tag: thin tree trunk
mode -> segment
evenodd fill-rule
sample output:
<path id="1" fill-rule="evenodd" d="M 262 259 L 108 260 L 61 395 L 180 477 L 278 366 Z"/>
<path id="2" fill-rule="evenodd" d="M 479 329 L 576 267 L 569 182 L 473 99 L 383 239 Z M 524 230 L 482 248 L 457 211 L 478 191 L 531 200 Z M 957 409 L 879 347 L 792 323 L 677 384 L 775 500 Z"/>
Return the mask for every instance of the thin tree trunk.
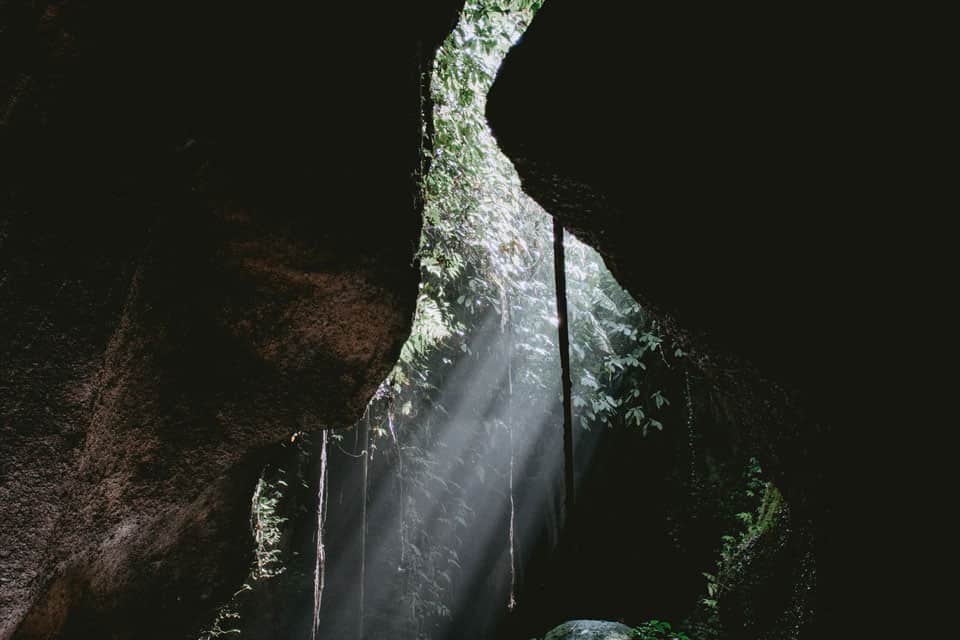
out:
<path id="1" fill-rule="evenodd" d="M 564 466 L 565 470 L 565 515 L 568 520 L 572 517 L 575 498 L 571 389 L 568 322 L 565 269 L 564 240 L 564 231 L 561 223 L 555 218 L 553 223 L 556 294 L 558 321 L 559 345 L 562 379 L 563 405 Z"/>

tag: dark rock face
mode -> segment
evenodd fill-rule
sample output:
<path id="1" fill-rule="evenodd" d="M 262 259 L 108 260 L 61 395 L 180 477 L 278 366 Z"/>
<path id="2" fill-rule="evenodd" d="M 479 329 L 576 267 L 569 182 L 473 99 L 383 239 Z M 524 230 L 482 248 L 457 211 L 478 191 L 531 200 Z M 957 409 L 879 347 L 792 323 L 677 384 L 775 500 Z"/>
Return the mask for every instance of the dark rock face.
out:
<path id="1" fill-rule="evenodd" d="M 246 575 L 251 545 L 247 523 L 253 484 L 274 443 L 295 431 L 350 424 L 388 371 L 409 328 L 419 279 L 412 261 L 420 226 L 417 188 L 426 90 L 420 78 L 459 10 L 458 1 L 390 7 L 325 6 L 294 13 L 239 7 L 230 3 L 168 3 L 148 11 L 117 3 L 8 3 L 2 5 L 4 71 L 0 75 L 0 173 L 3 177 L 0 226 L 0 638 L 185 638 Z"/>
<path id="2" fill-rule="evenodd" d="M 728 591 L 720 593 L 724 604 L 719 612 L 727 633 L 732 639 L 789 640 L 804 638 L 809 631 L 809 620 L 817 613 L 809 610 L 811 602 L 809 592 L 815 592 L 816 582 L 815 560 L 810 552 L 809 533 L 791 526 L 789 509 L 784 507 L 775 515 L 776 521 L 760 535 L 748 541 L 720 571 L 719 581 Z"/>
<path id="3" fill-rule="evenodd" d="M 891 233 L 877 222 L 877 211 L 889 212 L 903 195 L 890 171 L 896 140 L 873 135 L 889 116 L 878 79 L 894 50 L 870 40 L 876 32 L 855 27 L 864 17 L 840 10 L 829 14 L 716 6 L 693 11 L 681 6 L 550 0 L 508 56 L 488 99 L 487 115 L 498 142 L 517 167 L 525 190 L 577 235 L 600 250 L 617 278 L 640 300 L 662 313 L 670 331 L 687 339 L 704 358 L 705 373 L 741 387 L 744 406 L 766 407 L 769 397 L 788 397 L 792 412 L 784 421 L 757 425 L 738 437 L 758 454 L 788 498 L 798 525 L 815 533 L 822 613 L 835 616 L 845 599 L 837 578 L 848 560 L 837 545 L 846 528 L 839 520 L 837 493 L 845 489 L 836 464 L 859 440 L 874 437 L 860 399 L 874 393 L 868 355 L 881 334 L 874 315 L 884 304 L 883 287 L 896 286 L 881 252 Z M 740 378 L 732 371 L 758 370 Z"/>
<path id="4" fill-rule="evenodd" d="M 519 170 L 525 189 L 577 234 L 598 248 L 623 284 L 664 311 L 675 314 L 685 330 L 708 333 L 712 343 L 748 359 L 782 382 L 808 388 L 824 375 L 818 354 L 847 338 L 848 322 L 858 315 L 867 283 L 859 261 L 876 250 L 867 244 L 877 229 L 867 221 L 868 212 L 852 207 L 849 198 L 876 177 L 864 160 L 878 142 L 870 138 L 871 114 L 858 111 L 867 98 L 856 93 L 865 87 L 847 82 L 856 60 L 844 50 L 843 15 L 754 15 L 725 7 L 695 11 L 664 7 L 625 8 L 621 3 L 560 0 L 546 4 L 520 42 L 509 54 L 488 99 L 488 116 L 499 143 Z M 817 325 L 828 313 L 832 322 L 830 335 L 804 330 Z"/>

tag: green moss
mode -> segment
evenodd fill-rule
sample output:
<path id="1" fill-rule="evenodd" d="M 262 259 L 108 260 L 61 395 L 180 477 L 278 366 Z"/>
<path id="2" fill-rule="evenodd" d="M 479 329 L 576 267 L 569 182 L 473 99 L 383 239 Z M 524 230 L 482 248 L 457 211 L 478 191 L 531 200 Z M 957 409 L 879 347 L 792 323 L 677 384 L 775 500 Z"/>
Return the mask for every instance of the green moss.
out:
<path id="1" fill-rule="evenodd" d="M 642 624 L 634 629 L 636 636 L 636 640 L 690 640 L 688 636 L 684 633 L 673 630 L 671 624 L 668 622 L 656 620 L 652 620 Z"/>

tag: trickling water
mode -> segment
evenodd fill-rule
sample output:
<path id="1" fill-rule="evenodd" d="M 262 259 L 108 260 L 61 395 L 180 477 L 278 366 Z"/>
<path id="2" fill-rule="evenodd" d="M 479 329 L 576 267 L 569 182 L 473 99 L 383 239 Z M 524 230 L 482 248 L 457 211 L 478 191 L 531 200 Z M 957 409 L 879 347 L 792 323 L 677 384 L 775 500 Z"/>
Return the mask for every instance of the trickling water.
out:
<path id="1" fill-rule="evenodd" d="M 687 417 L 688 444 L 690 459 L 690 484 L 691 490 L 695 490 L 697 482 L 696 473 L 696 458 L 695 425 L 694 410 L 689 371 L 684 373 L 685 383 L 685 397 L 688 411 Z"/>

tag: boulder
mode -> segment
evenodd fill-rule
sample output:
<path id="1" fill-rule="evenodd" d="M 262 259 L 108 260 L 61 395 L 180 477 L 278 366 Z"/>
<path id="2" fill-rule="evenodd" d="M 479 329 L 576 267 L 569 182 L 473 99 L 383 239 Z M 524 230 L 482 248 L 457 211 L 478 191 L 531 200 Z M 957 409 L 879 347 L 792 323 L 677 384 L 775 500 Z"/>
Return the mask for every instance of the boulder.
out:
<path id="1" fill-rule="evenodd" d="M 575 620 L 561 624 L 552 630 L 545 636 L 544 640 L 631 640 L 636 637 L 634 631 L 622 623 L 594 620 Z"/>

